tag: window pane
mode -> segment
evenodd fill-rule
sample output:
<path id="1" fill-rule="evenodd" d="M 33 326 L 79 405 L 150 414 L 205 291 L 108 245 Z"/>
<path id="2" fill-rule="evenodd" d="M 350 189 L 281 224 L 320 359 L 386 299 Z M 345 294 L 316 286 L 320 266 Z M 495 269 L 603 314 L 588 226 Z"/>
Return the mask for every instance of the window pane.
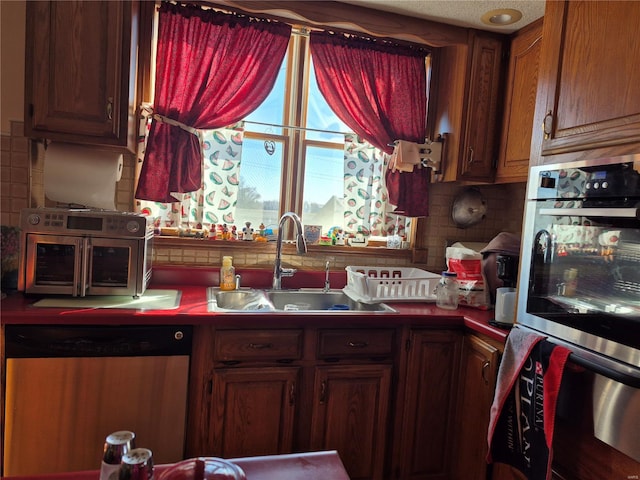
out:
<path id="1" fill-rule="evenodd" d="M 259 107 L 245 118 L 245 131 L 250 132 L 265 133 L 269 133 L 278 135 L 282 134 L 282 128 L 278 126 L 284 124 L 284 112 L 287 70 L 289 49 L 281 65 L 276 81 L 272 90 L 269 95 Z M 249 122 L 260 122 L 255 124 Z M 261 125 L 265 123 L 269 125 Z"/>
<path id="2" fill-rule="evenodd" d="M 306 133 L 306 139 L 340 143 L 344 141 L 343 135 L 334 133 L 330 132 L 340 132 L 348 133 L 352 131 L 345 125 L 331 109 L 322 95 L 318 88 L 314 69 L 311 61 L 307 111 L 307 115 L 306 128 L 331 131 L 329 132 L 319 132 L 309 130 Z"/>
<path id="3" fill-rule="evenodd" d="M 325 148 L 312 146 L 306 149 L 305 175 L 304 182 L 302 220 L 307 225 L 322 225 L 324 233 L 334 225 L 343 228 L 344 216 L 344 208 L 343 204 L 344 192 L 344 153 L 342 149 Z"/>
<path id="4" fill-rule="evenodd" d="M 279 215 L 279 203 L 282 172 L 283 142 L 279 141 L 248 138 L 245 136 L 243 147 L 242 164 L 240 171 L 240 185 L 236 207 L 236 224 L 240 229 L 246 222 L 250 222 L 255 230 L 262 222 L 266 227 L 277 226 Z"/>

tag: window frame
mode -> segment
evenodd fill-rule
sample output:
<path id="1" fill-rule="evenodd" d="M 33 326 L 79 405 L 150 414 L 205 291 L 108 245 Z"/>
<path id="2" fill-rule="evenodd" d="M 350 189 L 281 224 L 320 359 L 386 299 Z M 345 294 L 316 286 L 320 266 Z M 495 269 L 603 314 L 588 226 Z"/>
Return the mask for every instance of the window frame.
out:
<path id="1" fill-rule="evenodd" d="M 324 28 L 351 33 L 393 38 L 400 43 L 405 42 L 430 47 L 432 56 L 439 47 L 468 44 L 467 30 L 461 27 L 445 26 L 432 22 L 402 17 L 405 21 L 401 25 L 381 23 L 381 13 L 361 6 L 340 4 L 332 15 L 333 21 L 326 21 L 317 9 L 302 2 L 274 1 L 265 7 L 259 4 L 239 6 L 217 3 L 213 1 L 198 1 L 201 6 L 259 16 L 289 23 L 300 29 Z M 157 9 L 160 0 L 142 3 L 140 19 L 140 34 L 138 66 L 138 104 L 153 102 L 154 30 L 157 26 Z M 425 245 L 425 223 L 423 218 L 414 218 L 409 239 L 410 249 L 388 249 L 380 242 L 370 242 L 370 247 L 349 247 L 311 245 L 310 251 L 332 251 L 336 253 L 356 253 L 363 256 L 367 255 L 389 257 L 410 257 L 413 263 L 425 263 L 427 256 Z M 284 155 L 286 159 L 283 166 L 283 186 L 293 178 L 297 185 L 303 184 L 307 145 L 327 147 L 330 143 L 305 139 L 300 141 L 301 129 L 295 128 L 291 136 L 285 135 L 287 128 L 283 126 L 283 135 L 273 135 L 287 144 Z M 156 240 L 160 245 L 193 248 L 198 245 L 207 249 L 214 245 L 219 248 L 223 242 L 194 242 L 192 238 L 182 238 L 157 236 Z M 292 211 L 302 211 L 303 204 L 300 186 L 294 195 L 289 194 L 286 188 L 281 188 L 280 211 L 288 211 L 285 206 L 292 205 Z M 294 109 L 289 100 L 285 112 L 285 125 L 303 125 L 307 122 L 291 123 L 291 117 L 298 119 L 303 115 L 300 109 Z M 308 88 L 310 62 L 305 62 L 304 72 L 299 72 L 296 82 L 307 82 L 306 88 L 299 89 L 300 95 L 306 95 Z M 434 62 L 432 57 L 427 73 L 427 84 L 430 91 L 429 102 L 437 94 L 432 84 Z M 234 249 L 239 246 L 263 249 L 269 249 L 270 244 L 243 245 L 250 242 L 228 242 Z M 136 165 L 134 192 L 136 186 L 140 165 Z M 309 41 L 308 36 L 292 35 L 292 40 L 297 37 Z M 288 75 L 286 89 L 290 89 L 292 78 Z M 297 46 L 296 55 L 304 55 L 304 51 Z M 427 105 L 428 120 L 432 115 L 432 109 Z M 255 138 L 252 133 L 245 131 L 245 137 Z M 352 30 L 344 27 L 345 23 L 354 26 Z M 286 161 L 297 156 L 300 161 Z M 427 121 L 428 131 L 434 123 Z M 292 63 L 293 54 L 286 60 Z"/>

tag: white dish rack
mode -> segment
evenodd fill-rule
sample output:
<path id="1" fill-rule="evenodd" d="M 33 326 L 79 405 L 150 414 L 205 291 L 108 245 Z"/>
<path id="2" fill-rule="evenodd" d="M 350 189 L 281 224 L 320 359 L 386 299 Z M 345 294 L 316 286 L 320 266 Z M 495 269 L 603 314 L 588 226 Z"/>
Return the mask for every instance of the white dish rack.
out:
<path id="1" fill-rule="evenodd" d="M 440 279 L 440 275 L 415 268 L 402 267 L 347 266 L 345 269 L 347 273 L 347 284 L 342 291 L 353 300 L 365 303 L 376 303 L 386 301 L 436 302 L 434 290 Z"/>

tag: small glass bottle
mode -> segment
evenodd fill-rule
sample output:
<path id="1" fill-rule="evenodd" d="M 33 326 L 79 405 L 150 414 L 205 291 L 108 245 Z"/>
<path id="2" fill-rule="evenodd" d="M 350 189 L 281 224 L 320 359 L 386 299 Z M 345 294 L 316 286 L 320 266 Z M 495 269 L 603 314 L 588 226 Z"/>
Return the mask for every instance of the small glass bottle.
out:
<path id="1" fill-rule="evenodd" d="M 152 450 L 145 448 L 136 448 L 133 449 L 123 456 L 119 471 L 118 480 L 153 480 L 154 476 L 154 464 Z"/>
<path id="2" fill-rule="evenodd" d="M 459 296 L 457 281 L 457 275 L 455 272 L 443 271 L 441 275 L 441 279 L 436 287 L 436 305 L 440 308 L 454 310 L 458 308 L 458 294 Z"/>
<path id="3" fill-rule="evenodd" d="M 220 289 L 226 291 L 235 290 L 236 285 L 235 270 L 232 264 L 232 256 L 223 256 L 222 266 L 220 270 Z"/>
<path id="4" fill-rule="evenodd" d="M 122 457 L 130 451 L 135 448 L 134 442 L 135 438 L 135 434 L 130 431 L 118 431 L 112 433 L 105 438 L 104 451 L 99 480 L 117 480 Z"/>

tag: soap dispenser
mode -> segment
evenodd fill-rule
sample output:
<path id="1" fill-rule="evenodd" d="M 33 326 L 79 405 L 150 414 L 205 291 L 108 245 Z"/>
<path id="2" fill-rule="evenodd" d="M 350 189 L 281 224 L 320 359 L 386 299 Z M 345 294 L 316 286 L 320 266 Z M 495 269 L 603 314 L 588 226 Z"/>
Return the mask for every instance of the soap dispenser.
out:
<path id="1" fill-rule="evenodd" d="M 227 291 L 231 290 L 235 290 L 236 284 L 235 273 L 235 269 L 232 263 L 232 256 L 224 256 L 222 262 L 222 266 L 220 270 L 220 289 Z"/>

